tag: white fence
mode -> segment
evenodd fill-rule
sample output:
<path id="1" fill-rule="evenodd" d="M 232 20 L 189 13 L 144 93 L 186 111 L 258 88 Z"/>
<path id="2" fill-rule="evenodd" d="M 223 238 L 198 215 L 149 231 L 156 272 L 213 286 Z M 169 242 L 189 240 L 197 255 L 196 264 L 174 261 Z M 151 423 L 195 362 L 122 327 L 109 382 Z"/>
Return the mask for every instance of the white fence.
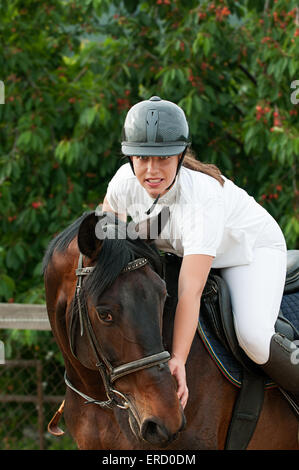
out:
<path id="1" fill-rule="evenodd" d="M 42 304 L 37 305 L 37 304 L 0 303 L 0 329 L 20 329 L 43 330 L 51 330 L 51 329 L 47 313 L 46 305 Z"/>

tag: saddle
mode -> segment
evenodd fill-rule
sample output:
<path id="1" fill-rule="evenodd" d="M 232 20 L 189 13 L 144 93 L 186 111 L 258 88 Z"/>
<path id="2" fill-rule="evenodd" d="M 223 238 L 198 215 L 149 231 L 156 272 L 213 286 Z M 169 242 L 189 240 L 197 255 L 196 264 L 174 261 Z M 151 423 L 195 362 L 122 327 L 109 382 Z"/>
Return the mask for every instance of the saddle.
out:
<path id="1" fill-rule="evenodd" d="M 203 330 L 208 329 L 244 368 L 255 374 L 264 376 L 264 372 L 251 360 L 239 346 L 235 331 L 229 291 L 226 283 L 217 270 L 212 269 L 204 290 L 202 297 L 202 305 L 199 322 Z M 288 301 L 292 299 L 285 297 L 289 295 L 299 293 L 299 250 L 289 250 L 287 253 L 287 273 L 285 287 L 281 307 L 275 326 L 275 331 L 285 336 L 291 341 L 298 340 L 299 336 L 298 326 L 299 320 L 299 304 L 294 306 L 294 311 L 288 307 Z M 274 384 L 266 380 L 266 385 Z"/>
<path id="2" fill-rule="evenodd" d="M 229 429 L 227 434 L 226 445 L 226 450 L 242 450 L 246 449 L 255 429 L 263 403 L 265 389 L 278 387 L 263 371 L 260 367 L 251 360 L 239 346 L 235 331 L 230 296 L 227 284 L 221 276 L 219 270 L 212 269 L 208 278 L 203 292 L 198 325 L 198 332 L 211 357 L 225 377 L 232 383 L 240 389 L 235 405 Z M 287 273 L 284 293 L 278 318 L 275 327 L 276 332 L 282 334 L 292 341 L 299 340 L 299 250 L 289 250 L 287 254 Z M 168 291 L 175 296 L 175 281 L 178 277 L 182 259 L 171 253 L 165 253 L 165 275 Z M 288 399 L 288 395 L 283 393 L 284 398 Z M 294 410 L 298 415 L 298 409 Z M 289 404 L 293 405 L 291 399 Z"/>

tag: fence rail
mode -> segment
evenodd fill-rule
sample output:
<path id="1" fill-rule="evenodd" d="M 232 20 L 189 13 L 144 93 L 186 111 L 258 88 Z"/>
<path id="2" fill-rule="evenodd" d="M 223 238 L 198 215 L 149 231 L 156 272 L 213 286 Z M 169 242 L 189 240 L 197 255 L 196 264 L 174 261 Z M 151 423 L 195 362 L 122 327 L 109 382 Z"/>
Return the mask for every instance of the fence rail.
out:
<path id="1" fill-rule="evenodd" d="M 0 303 L 0 329 L 20 329 L 43 330 L 51 330 L 50 322 L 49 321 L 47 312 L 46 305 L 42 304 L 32 304 L 4 303 Z"/>

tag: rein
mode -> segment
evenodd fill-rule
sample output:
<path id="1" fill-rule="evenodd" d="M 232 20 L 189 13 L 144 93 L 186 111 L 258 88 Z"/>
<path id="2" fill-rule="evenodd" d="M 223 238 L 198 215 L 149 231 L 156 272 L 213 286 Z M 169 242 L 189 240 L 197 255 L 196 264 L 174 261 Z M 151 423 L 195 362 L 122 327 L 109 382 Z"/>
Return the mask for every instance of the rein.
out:
<path id="1" fill-rule="evenodd" d="M 104 353 L 97 339 L 91 324 L 88 312 L 86 305 L 82 305 L 81 298 L 81 293 L 83 278 L 93 272 L 94 267 L 83 267 L 83 256 L 80 252 L 78 266 L 76 270 L 77 280 L 76 290 L 75 294 L 78 305 L 78 309 L 80 325 L 80 334 L 82 337 L 86 330 L 87 337 L 97 360 L 96 364 L 102 379 L 107 397 L 107 401 L 98 401 L 81 392 L 73 386 L 65 372 L 65 382 L 67 386 L 79 395 L 86 400 L 86 404 L 91 403 L 96 404 L 104 408 L 111 408 L 115 406 L 122 409 L 130 409 L 137 419 L 136 413 L 129 399 L 112 385 L 117 379 L 129 374 L 148 368 L 161 365 L 170 359 L 170 355 L 168 351 L 163 351 L 113 368 Z M 127 266 L 120 272 L 124 273 L 132 271 L 144 266 L 149 262 L 146 258 L 139 258 L 127 264 Z M 70 333 L 70 345 L 72 353 L 77 359 L 74 349 L 74 339 L 76 323 L 73 312 L 71 320 Z"/>

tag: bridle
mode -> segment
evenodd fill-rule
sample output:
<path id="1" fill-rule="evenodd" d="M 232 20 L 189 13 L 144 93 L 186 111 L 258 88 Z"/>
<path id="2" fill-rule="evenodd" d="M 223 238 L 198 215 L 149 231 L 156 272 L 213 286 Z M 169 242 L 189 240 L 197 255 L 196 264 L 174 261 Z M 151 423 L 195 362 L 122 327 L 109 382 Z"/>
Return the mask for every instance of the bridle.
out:
<path id="1" fill-rule="evenodd" d="M 127 397 L 116 389 L 113 384 L 116 380 L 126 375 L 148 368 L 161 365 L 170 359 L 170 355 L 168 351 L 163 351 L 116 367 L 112 367 L 98 341 L 91 324 L 86 303 L 82 304 L 81 296 L 83 277 L 88 275 L 93 272 L 94 267 L 83 267 L 83 256 L 80 252 L 78 266 L 76 270 L 77 280 L 75 295 L 75 299 L 78 306 L 78 313 L 80 324 L 80 333 L 81 337 L 86 331 L 87 338 L 92 348 L 96 358 L 96 366 L 101 376 L 105 389 L 107 400 L 103 401 L 96 400 L 83 393 L 74 387 L 65 373 L 65 383 L 71 389 L 86 400 L 85 403 L 91 403 L 96 404 L 104 408 L 111 408 L 115 406 L 122 409 L 130 409 L 137 420 L 135 408 Z M 127 264 L 128 265 L 120 272 L 124 273 L 132 271 L 144 266 L 149 262 L 146 258 L 139 258 Z M 79 360 L 74 352 L 75 330 L 77 322 L 77 317 L 75 318 L 73 307 L 70 329 L 70 347 L 73 355 Z"/>

